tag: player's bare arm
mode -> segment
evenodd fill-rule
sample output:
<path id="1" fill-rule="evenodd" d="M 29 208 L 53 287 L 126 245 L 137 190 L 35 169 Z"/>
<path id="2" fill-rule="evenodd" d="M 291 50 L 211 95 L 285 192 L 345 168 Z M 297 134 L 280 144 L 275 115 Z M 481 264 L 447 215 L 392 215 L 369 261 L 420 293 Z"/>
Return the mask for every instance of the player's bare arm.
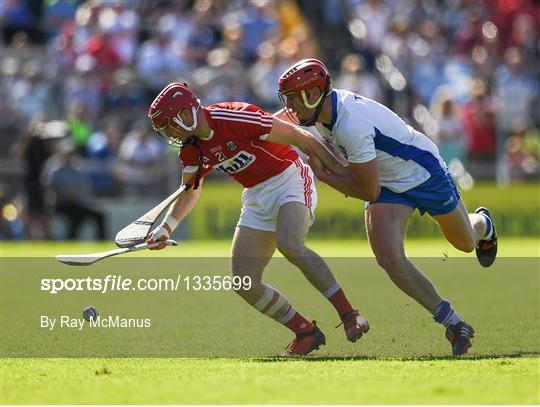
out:
<path id="1" fill-rule="evenodd" d="M 345 171 L 339 175 L 329 172 L 324 166 L 317 156 L 310 155 L 310 165 L 318 179 L 326 183 L 346 195 L 352 197 L 361 199 L 365 201 L 374 201 L 379 197 L 380 189 L 376 159 L 363 163 L 350 163 L 349 167 L 344 167 Z"/>
<path id="2" fill-rule="evenodd" d="M 271 131 L 266 138 L 266 141 L 282 144 L 289 144 L 297 147 L 307 155 L 316 155 L 322 161 L 323 165 L 333 173 L 340 174 L 346 171 L 344 166 L 340 163 L 326 146 L 309 132 L 294 125 L 284 121 L 274 116 Z"/>
<path id="3" fill-rule="evenodd" d="M 286 112 L 284 108 L 282 108 L 274 113 L 273 116 L 279 118 L 279 119 L 289 123 L 292 123 L 288 117 Z"/>
<path id="4" fill-rule="evenodd" d="M 167 214 L 171 216 L 176 220 L 177 224 L 184 220 L 189 214 L 195 206 L 200 196 L 201 192 L 201 186 L 204 180 L 201 180 L 199 186 L 196 190 L 192 189 L 181 195 L 171 206 Z"/>
<path id="5" fill-rule="evenodd" d="M 154 229 L 147 237 L 147 242 L 152 243 L 156 241 L 166 241 L 180 222 L 192 211 L 199 199 L 201 192 L 201 187 L 195 190 L 191 189 L 178 197 L 171 205 L 161 224 Z M 196 173 L 183 173 L 184 179 L 191 179 Z M 159 250 L 165 248 L 166 244 L 164 243 L 150 250 Z M 199 183 L 202 184 L 202 179 Z"/>

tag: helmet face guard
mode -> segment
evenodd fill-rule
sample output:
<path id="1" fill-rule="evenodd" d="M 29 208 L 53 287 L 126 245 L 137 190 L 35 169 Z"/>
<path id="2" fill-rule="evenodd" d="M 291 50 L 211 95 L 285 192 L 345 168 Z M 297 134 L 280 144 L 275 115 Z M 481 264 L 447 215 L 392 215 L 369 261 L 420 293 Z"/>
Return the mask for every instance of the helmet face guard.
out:
<path id="1" fill-rule="evenodd" d="M 158 134 L 159 138 L 165 142 L 167 144 L 171 146 L 179 148 L 183 147 L 183 143 L 181 139 L 178 137 L 168 136 L 165 131 L 166 127 L 164 128 L 159 129 L 153 126 L 154 131 Z"/>
<path id="2" fill-rule="evenodd" d="M 192 90 L 185 84 L 171 83 L 164 88 L 153 101 L 148 112 L 148 116 L 152 122 L 153 130 L 170 145 L 178 147 L 182 147 L 183 143 L 180 136 L 175 137 L 170 135 L 170 131 L 166 133 L 166 129 L 170 127 L 173 131 L 182 132 L 192 132 L 198 127 L 197 114 L 201 106 L 201 103 Z M 184 123 L 181 114 L 186 109 L 191 110 L 193 119 L 193 124 L 189 126 Z"/>
<path id="3" fill-rule="evenodd" d="M 294 123 L 304 126 L 311 126 L 316 123 L 326 97 L 332 91 L 330 76 L 326 68 L 323 63 L 315 59 L 309 59 L 300 61 L 289 68 L 279 77 L 279 90 L 278 94 L 288 118 Z M 289 106 L 287 102 L 287 98 L 296 98 L 305 109 L 316 109 L 311 117 L 303 120 L 299 120 L 296 113 Z M 312 104 L 308 101 L 307 93 L 314 88 L 320 89 L 320 96 Z"/>
<path id="4" fill-rule="evenodd" d="M 309 103 L 304 88 L 299 92 L 301 96 L 299 99 L 296 92 L 280 93 L 278 95 L 285 111 L 290 121 L 298 125 L 309 127 L 314 125 L 316 123 L 322 109 L 322 107 L 327 95 L 331 92 L 329 84 L 322 92 L 318 99 L 313 103 Z M 292 109 L 288 107 L 287 98 L 298 98 L 306 109 L 315 109 L 315 110 L 310 118 L 302 120 L 298 119 L 297 115 Z"/>
<path id="5" fill-rule="evenodd" d="M 181 111 L 172 119 L 175 123 L 182 127 L 185 131 L 191 132 L 196 129 L 198 123 L 197 122 L 197 113 L 200 107 L 200 100 L 197 100 L 198 104 L 198 106 L 192 106 L 192 112 L 193 122 L 192 126 L 189 126 L 185 125 L 180 115 Z"/>
<path id="6" fill-rule="evenodd" d="M 299 119 L 297 118 L 296 114 L 292 109 L 288 107 L 288 104 L 287 99 L 296 97 L 295 93 L 294 92 L 291 92 L 287 93 L 278 93 L 279 98 L 283 107 L 284 112 L 288 115 L 287 116 L 292 123 L 299 125 L 301 124 Z"/>

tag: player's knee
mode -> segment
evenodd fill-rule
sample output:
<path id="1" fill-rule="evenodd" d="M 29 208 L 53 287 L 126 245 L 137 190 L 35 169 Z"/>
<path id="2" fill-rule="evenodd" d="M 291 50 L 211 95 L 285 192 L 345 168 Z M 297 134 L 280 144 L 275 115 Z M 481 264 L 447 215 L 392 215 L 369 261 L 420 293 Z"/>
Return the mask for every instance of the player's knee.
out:
<path id="1" fill-rule="evenodd" d="M 475 237 L 473 234 L 473 230 L 471 229 L 470 233 L 463 233 L 457 234 L 452 238 L 448 239 L 451 244 L 458 250 L 469 253 L 475 250 L 476 244 Z"/>
<path id="2" fill-rule="evenodd" d="M 307 250 L 303 242 L 299 242 L 294 240 L 286 239 L 279 239 L 278 237 L 276 244 L 278 250 L 288 259 L 299 257 L 303 256 Z"/>
<path id="3" fill-rule="evenodd" d="M 462 239 L 458 241 L 452 242 L 451 242 L 454 247 L 459 250 L 468 253 L 473 252 L 476 246 L 476 242 L 471 238 L 465 238 L 467 239 Z"/>
<path id="4" fill-rule="evenodd" d="M 377 262 L 381 268 L 383 268 L 387 273 L 392 274 L 397 274 L 401 272 L 404 268 L 406 261 L 407 261 L 405 256 L 400 256 L 392 254 L 384 254 L 378 255 L 376 257 Z"/>

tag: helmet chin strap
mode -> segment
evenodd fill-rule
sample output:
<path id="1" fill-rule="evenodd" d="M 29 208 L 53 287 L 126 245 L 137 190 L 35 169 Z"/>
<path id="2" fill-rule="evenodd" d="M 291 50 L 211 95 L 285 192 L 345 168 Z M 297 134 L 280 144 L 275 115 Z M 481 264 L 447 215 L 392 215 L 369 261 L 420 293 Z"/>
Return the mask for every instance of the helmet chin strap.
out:
<path id="1" fill-rule="evenodd" d="M 201 177 L 204 165 L 204 154 L 201 149 L 197 142 L 197 138 L 194 136 L 190 136 L 183 145 L 184 146 L 191 145 L 195 147 L 198 151 L 199 155 L 198 164 L 198 168 L 195 177 L 194 185 L 193 186 L 193 190 L 197 190 L 199 188 L 200 182 Z"/>
<path id="2" fill-rule="evenodd" d="M 311 119 L 300 121 L 300 125 L 308 127 L 314 125 L 317 121 L 323 106 L 325 100 L 329 93 L 330 89 L 330 81 L 328 77 L 324 91 L 315 103 L 311 104 L 308 102 L 304 90 L 301 91 L 302 96 L 305 107 L 310 108 L 315 107 L 315 111 Z"/>
<path id="3" fill-rule="evenodd" d="M 200 103 L 197 107 L 192 106 L 192 110 L 193 122 L 192 126 L 186 126 L 180 117 L 177 116 L 173 118 L 173 121 L 180 126 L 185 130 L 189 132 L 195 130 L 198 124 L 197 119 L 197 113 L 200 107 Z"/>
<path id="4" fill-rule="evenodd" d="M 324 93 L 320 95 L 320 97 L 312 104 L 309 103 L 306 96 L 305 90 L 301 90 L 301 94 L 303 99 L 304 106 L 308 108 L 313 108 L 317 106 L 321 101 L 321 100 L 325 95 Z"/>

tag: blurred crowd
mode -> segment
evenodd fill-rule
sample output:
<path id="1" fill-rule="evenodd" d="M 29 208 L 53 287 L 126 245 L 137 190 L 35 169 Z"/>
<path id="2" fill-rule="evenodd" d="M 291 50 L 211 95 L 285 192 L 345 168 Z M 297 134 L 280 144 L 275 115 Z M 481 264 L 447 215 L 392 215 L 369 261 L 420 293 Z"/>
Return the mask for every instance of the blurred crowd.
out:
<path id="1" fill-rule="evenodd" d="M 540 2 L 530 0 L 124 0 L 0 0 L 1 41 L 0 94 L 0 155 L 7 164 L 2 170 L 2 201 L 21 192 L 26 198 L 25 209 L 43 214 L 43 208 L 65 209 L 60 191 L 71 188 L 69 177 L 55 175 L 66 165 L 78 173 L 79 196 L 159 195 L 166 192 L 176 154 L 154 138 L 146 116 L 147 106 L 163 86 L 172 81 L 186 81 L 198 92 L 204 105 L 225 100 L 249 101 L 273 112 L 279 108 L 276 81 L 285 68 L 300 58 L 320 57 L 333 73 L 333 87 L 350 89 L 387 105 L 435 141 L 447 162 L 476 178 L 496 178 L 501 182 L 538 178 L 540 153 Z M 10 184 L 23 161 L 25 191 Z M 87 217 L 99 218 L 98 210 L 87 207 Z M 72 218 L 73 230 L 82 221 Z"/>

